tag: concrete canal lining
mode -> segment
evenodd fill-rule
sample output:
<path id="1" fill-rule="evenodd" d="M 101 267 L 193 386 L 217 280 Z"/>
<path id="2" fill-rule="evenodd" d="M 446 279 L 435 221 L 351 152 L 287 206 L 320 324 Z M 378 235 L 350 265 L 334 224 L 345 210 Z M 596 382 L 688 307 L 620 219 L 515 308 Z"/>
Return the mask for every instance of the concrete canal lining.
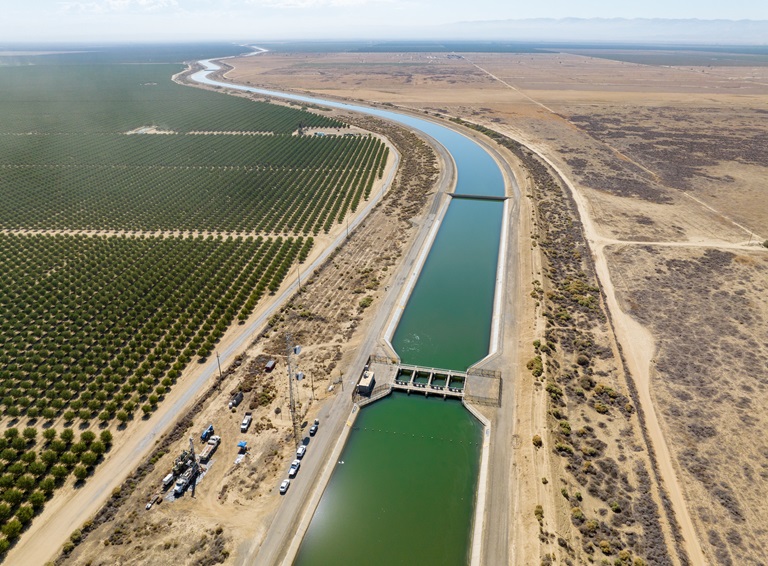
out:
<path id="1" fill-rule="evenodd" d="M 501 216 L 501 236 L 497 240 L 499 247 L 497 255 L 495 281 L 491 312 L 491 337 L 486 347 L 487 357 L 498 351 L 500 339 L 501 299 L 504 283 L 504 268 L 502 261 L 506 254 L 509 217 L 509 207 L 506 201 L 507 196 L 475 195 L 461 193 L 453 198 L 471 200 L 504 201 Z M 434 223 L 415 263 L 415 268 L 410 274 L 386 331 L 385 341 L 396 356 L 391 341 L 427 260 L 449 207 L 450 199 L 444 198 L 435 215 Z M 469 405 L 465 403 L 471 414 L 483 424 L 482 444 L 477 489 L 475 493 L 475 508 L 470 546 L 472 564 L 480 564 L 484 511 L 486 498 L 487 482 L 488 449 L 490 437 L 490 428 L 487 420 Z M 288 563 L 301 547 L 301 535 L 309 525 L 323 495 L 322 487 L 331 478 L 337 453 L 342 453 L 353 425 L 359 414 L 359 408 L 355 406 L 345 427 L 334 449 L 334 456 L 325 466 L 317 488 L 312 495 L 314 504 L 310 503 L 310 509 L 302 518 L 298 531 L 292 541 L 284 563 Z M 380 111 L 373 112 L 363 107 L 337 103 L 330 104 L 323 100 L 280 93 L 246 87 L 242 89 L 271 95 L 309 101 L 333 106 L 337 106 L 381 116 L 385 114 L 397 115 L 397 113 Z M 237 88 L 240 86 L 223 83 L 215 83 L 228 87 Z M 420 117 L 411 120 L 426 121 Z M 475 140 L 469 140 L 474 144 L 480 146 Z M 487 148 L 482 148 L 484 152 L 490 154 Z M 459 133 L 463 138 L 470 138 Z M 441 128 L 448 129 L 441 124 Z"/>

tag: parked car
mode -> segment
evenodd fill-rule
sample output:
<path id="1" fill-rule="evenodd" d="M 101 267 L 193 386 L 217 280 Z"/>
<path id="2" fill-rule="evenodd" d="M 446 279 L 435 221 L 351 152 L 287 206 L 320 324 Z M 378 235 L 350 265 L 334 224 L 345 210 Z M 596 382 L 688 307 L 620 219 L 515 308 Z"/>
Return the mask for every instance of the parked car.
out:
<path id="1" fill-rule="evenodd" d="M 292 463 L 288 472 L 289 478 L 294 478 L 298 472 L 300 467 L 300 460 L 296 459 Z"/>
<path id="2" fill-rule="evenodd" d="M 160 494 L 154 494 L 146 505 L 145 509 L 147 510 L 151 509 L 153 505 L 158 504 L 161 502 Z"/>
<path id="3" fill-rule="evenodd" d="M 289 488 L 290 484 L 290 480 L 289 479 L 285 479 L 280 485 L 279 490 L 280 494 L 285 494 Z"/>
<path id="4" fill-rule="evenodd" d="M 241 423 L 240 428 L 241 432 L 243 433 L 247 432 L 251 424 L 252 420 L 252 412 L 248 411 L 250 412 L 246 412 L 244 417 Z"/>
<path id="5" fill-rule="evenodd" d="M 242 401 L 243 399 L 243 393 L 239 390 L 232 398 L 229 402 L 228 404 L 228 408 L 231 409 L 238 406 Z"/>
<path id="6" fill-rule="evenodd" d="M 301 445 L 297 450 L 296 455 L 297 459 L 302 459 L 304 456 L 306 452 L 306 447 L 305 445 Z"/>
<path id="7" fill-rule="evenodd" d="M 310 436 L 315 436 L 318 430 L 318 425 L 316 424 L 314 424 L 310 427 L 309 432 Z"/>

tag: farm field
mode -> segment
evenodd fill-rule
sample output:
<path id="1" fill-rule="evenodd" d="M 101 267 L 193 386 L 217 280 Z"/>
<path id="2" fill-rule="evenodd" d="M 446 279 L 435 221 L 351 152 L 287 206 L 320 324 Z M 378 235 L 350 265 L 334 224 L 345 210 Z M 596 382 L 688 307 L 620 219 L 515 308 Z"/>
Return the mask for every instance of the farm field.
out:
<path id="1" fill-rule="evenodd" d="M 0 81 L 0 279 L 0 403 L 5 434 L 0 439 L 0 554 L 4 554 L 57 490 L 73 482 L 87 482 L 113 442 L 131 422 L 154 413 L 190 363 L 208 358 L 232 324 L 246 322 L 264 296 L 277 292 L 288 272 L 309 257 L 318 234 L 326 234 L 369 197 L 375 181 L 381 178 L 389 151 L 383 140 L 321 113 L 182 86 L 170 80 L 183 66 L 167 64 L 80 65 L 76 53 L 63 65 L 5 66 Z"/>
<path id="2" fill-rule="evenodd" d="M 126 481 L 121 483 L 91 520 L 62 528 L 60 541 L 51 547 L 60 554 L 55 564 L 72 565 L 121 563 L 142 564 L 254 563 L 250 551 L 262 541 L 280 506 L 293 503 L 279 495 L 277 488 L 295 456 L 285 364 L 286 332 L 303 348 L 292 364 L 307 376 L 294 388 L 304 436 L 314 418 L 321 418 L 320 432 L 311 440 L 298 482 L 312 480 L 312 466 L 319 465 L 324 445 L 335 445 L 336 437 L 329 434 L 333 419 L 329 412 L 344 390 L 338 383 L 340 372 L 346 372 L 364 346 L 371 325 L 385 308 L 399 277 L 399 265 L 408 265 L 408 238 L 412 238 L 426 215 L 425 207 L 439 174 L 437 155 L 413 133 L 371 118 L 352 117 L 356 126 L 385 135 L 403 157 L 395 180 L 385 196 L 384 206 L 376 206 L 350 237 L 303 285 L 302 290 L 271 318 L 270 331 L 259 335 L 227 369 L 222 362 L 223 376 L 152 450 Z M 144 509 L 182 449 L 188 448 L 188 436 L 199 437 L 200 429 L 211 423 L 223 440 L 195 494 Z M 253 424 L 245 434 L 239 428 L 245 410 L 253 413 Z M 235 391 L 242 391 L 245 396 L 237 409 L 225 410 Z M 239 462 L 237 441 L 247 440 L 248 450 Z M 278 361 L 275 370 L 267 374 L 263 367 L 269 358 Z M 289 493 L 296 495 L 300 486 L 294 483 Z"/>

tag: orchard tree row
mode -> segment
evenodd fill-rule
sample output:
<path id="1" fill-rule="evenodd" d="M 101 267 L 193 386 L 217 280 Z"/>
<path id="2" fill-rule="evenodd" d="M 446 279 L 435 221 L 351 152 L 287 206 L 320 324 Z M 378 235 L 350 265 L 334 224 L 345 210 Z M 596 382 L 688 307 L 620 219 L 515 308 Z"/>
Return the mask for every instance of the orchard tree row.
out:
<path id="1" fill-rule="evenodd" d="M 38 135 L 0 135 L 0 166 L 23 167 L 37 166 L 74 167 L 99 166 L 122 167 L 150 167 L 154 166 L 178 168 L 189 167 L 204 168 L 208 167 L 319 168 L 333 168 L 348 159 L 358 146 L 367 142 L 368 136 L 333 136 L 257 135 L 253 136 L 233 135 L 132 135 L 110 134 L 42 134 Z"/>
<path id="2" fill-rule="evenodd" d="M 201 230 L 225 232 L 318 234 L 321 229 L 327 231 L 334 220 L 341 220 L 348 209 L 356 210 L 360 199 L 367 198 L 387 148 L 378 139 L 366 137 L 344 143 L 344 151 L 334 151 L 327 162 L 312 167 L 280 168 L 211 167 L 203 168 L 85 166 L 47 167 L 0 167 L 0 227 L 10 229 L 101 229 L 154 231 L 159 230 Z"/>
<path id="3" fill-rule="evenodd" d="M 35 515 L 39 514 L 56 489 L 72 474 L 78 482 L 85 481 L 112 445 L 114 435 L 105 429 L 99 435 L 86 429 L 77 440 L 72 428 L 65 428 L 59 435 L 54 428 L 45 429 L 41 435 L 35 427 L 28 427 L 20 431 L 14 426 L 5 430 L 0 439 L 0 534 L 0 555 L 4 554 L 12 543 L 29 524 Z"/>
<path id="4" fill-rule="evenodd" d="M 170 78 L 184 68 L 177 65 L 78 65 L 56 66 L 35 65 L 22 67 L 4 66 L 0 79 L 0 133 L 122 133 L 146 126 L 178 132 L 203 131 L 236 131 L 290 133 L 302 127 L 345 128 L 345 124 L 333 118 L 300 109 L 237 97 L 176 84 Z"/>
<path id="5" fill-rule="evenodd" d="M 275 292 L 298 257 L 306 257 L 312 242 L 303 239 L 215 238 L 94 237 L 58 235 L 0 235 L 0 404 L 6 416 L 50 421 L 62 417 L 67 421 L 129 421 L 137 411 L 152 413 L 187 364 L 196 357 L 207 357 L 236 317 L 244 321 L 264 294 Z"/>

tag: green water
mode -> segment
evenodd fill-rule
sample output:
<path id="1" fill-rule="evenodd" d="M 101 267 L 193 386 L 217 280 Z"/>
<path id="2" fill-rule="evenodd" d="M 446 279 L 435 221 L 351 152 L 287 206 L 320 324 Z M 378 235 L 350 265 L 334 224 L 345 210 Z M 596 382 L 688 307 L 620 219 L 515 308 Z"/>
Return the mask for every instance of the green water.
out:
<path id="1" fill-rule="evenodd" d="M 396 392 L 361 411 L 321 500 L 295 562 L 296 566 L 361 565 L 465 565 L 467 561 L 482 438 L 482 427 L 458 401 L 447 401 Z"/>
<path id="2" fill-rule="evenodd" d="M 481 425 L 457 402 L 396 394 L 362 409 L 341 456 L 310 525 L 295 562 L 298 566 L 395 565 L 443 566 L 467 564 L 480 455 Z M 503 208 L 502 202 L 453 199 L 394 335 L 392 343 L 404 362 L 447 369 L 464 369 L 488 355 L 494 291 Z M 501 196 L 506 192 L 501 171 L 490 155 L 478 143 L 438 123 L 389 111 L 263 90 L 241 85 L 226 87 L 352 110 L 389 119 L 429 134 L 446 148 L 456 162 L 456 193 Z M 214 85 L 203 70 L 192 78 Z M 209 62 L 201 62 L 205 68 L 214 68 Z"/>
<path id="3" fill-rule="evenodd" d="M 392 340 L 393 346 L 403 362 L 421 366 L 460 370 L 464 370 L 487 355 L 489 348 L 499 242 L 503 210 L 503 202 L 457 199 L 452 201 Z"/>

